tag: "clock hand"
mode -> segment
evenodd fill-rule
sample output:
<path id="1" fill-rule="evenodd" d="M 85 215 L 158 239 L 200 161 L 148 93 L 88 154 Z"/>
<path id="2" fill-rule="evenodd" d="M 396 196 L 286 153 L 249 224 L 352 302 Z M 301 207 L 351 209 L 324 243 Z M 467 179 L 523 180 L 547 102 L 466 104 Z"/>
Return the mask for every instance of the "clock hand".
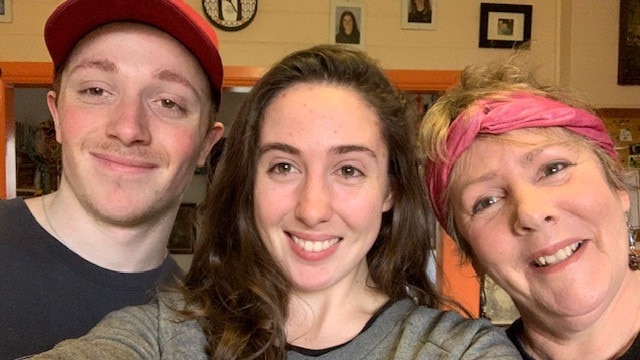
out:
<path id="1" fill-rule="evenodd" d="M 226 2 L 227 2 L 232 6 L 233 10 L 237 13 L 238 11 L 233 2 L 231 1 L 233 0 L 226 0 Z"/>

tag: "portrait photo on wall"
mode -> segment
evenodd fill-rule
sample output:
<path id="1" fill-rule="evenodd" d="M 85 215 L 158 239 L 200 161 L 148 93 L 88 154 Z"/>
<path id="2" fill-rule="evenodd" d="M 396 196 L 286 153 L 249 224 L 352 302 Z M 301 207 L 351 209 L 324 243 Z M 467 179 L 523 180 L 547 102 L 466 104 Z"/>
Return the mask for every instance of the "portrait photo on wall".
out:
<path id="1" fill-rule="evenodd" d="M 0 0 L 0 22 L 11 22 L 11 1 L 13 0 Z"/>
<path id="2" fill-rule="evenodd" d="M 333 1 L 331 7 L 331 23 L 330 27 L 331 33 L 331 43 L 338 44 L 346 44 L 360 47 L 364 45 L 364 9 L 362 3 L 358 1 Z"/>
<path id="3" fill-rule="evenodd" d="M 618 85 L 640 85 L 640 0 L 620 0 L 620 7 L 619 36 L 618 75 Z"/>
<path id="4" fill-rule="evenodd" d="M 484 48 L 514 48 L 530 40 L 531 36 L 532 5 L 517 5 L 503 4 L 481 3 L 480 22 L 480 30 L 479 47 Z"/>
<path id="5" fill-rule="evenodd" d="M 402 21 L 401 28 L 404 29 L 433 30 L 436 28 L 435 22 L 436 16 L 436 4 L 437 0 L 401 0 L 402 7 L 401 10 L 401 17 Z"/>

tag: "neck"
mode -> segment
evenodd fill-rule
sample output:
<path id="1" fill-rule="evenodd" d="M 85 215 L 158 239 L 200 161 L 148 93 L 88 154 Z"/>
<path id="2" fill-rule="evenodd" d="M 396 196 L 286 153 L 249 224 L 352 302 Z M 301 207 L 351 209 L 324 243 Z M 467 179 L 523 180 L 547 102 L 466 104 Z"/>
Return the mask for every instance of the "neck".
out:
<path id="1" fill-rule="evenodd" d="M 637 295 L 640 291 L 640 271 L 629 271 L 618 293 L 607 307 L 596 316 L 586 315 L 579 319 L 575 318 L 569 319 L 557 318 L 553 320 L 536 318 L 535 316 L 523 316 L 524 328 L 521 340 L 527 352 L 536 359 L 615 359 L 625 353 L 631 346 L 640 331 L 640 302 Z"/>
<path id="2" fill-rule="evenodd" d="M 167 256 L 166 246 L 173 222 L 175 218 L 175 212 L 157 221 L 133 226 L 120 226 L 99 220 L 87 211 L 75 198 L 66 194 L 62 190 L 45 196 L 40 199 L 35 198 L 25 201 L 36 219 L 44 229 L 68 248 L 83 258 L 101 267 L 120 272 L 139 272 L 153 269 L 159 266 Z"/>
<path id="3" fill-rule="evenodd" d="M 289 314 L 286 324 L 287 339 L 289 343 L 301 347 L 311 349 L 323 349 L 343 344 L 357 336 L 376 312 L 389 300 L 388 296 L 369 286 L 363 280 L 340 285 L 340 289 L 335 287 L 330 290 L 312 294 L 299 292 L 291 295 L 289 305 Z M 373 284 L 369 278 L 369 285 Z"/>

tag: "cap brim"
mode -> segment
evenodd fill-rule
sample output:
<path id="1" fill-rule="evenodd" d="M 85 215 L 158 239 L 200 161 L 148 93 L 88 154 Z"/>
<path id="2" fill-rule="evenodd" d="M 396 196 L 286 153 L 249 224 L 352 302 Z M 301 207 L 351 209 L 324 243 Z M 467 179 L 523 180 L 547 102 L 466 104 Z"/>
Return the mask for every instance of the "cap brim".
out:
<path id="1" fill-rule="evenodd" d="M 182 43 L 197 59 L 209 78 L 212 88 L 214 101 L 219 105 L 221 94 L 223 75 L 223 66 L 219 52 L 217 35 L 210 24 L 187 4 L 179 0 L 102 0 L 98 2 L 94 0 L 70 0 L 63 3 L 53 12 L 46 23 L 44 32 L 46 45 L 56 68 L 63 64 L 70 53 L 81 38 L 93 30 L 108 23 L 120 21 L 129 21 L 142 23 L 153 26 L 169 34 Z"/>

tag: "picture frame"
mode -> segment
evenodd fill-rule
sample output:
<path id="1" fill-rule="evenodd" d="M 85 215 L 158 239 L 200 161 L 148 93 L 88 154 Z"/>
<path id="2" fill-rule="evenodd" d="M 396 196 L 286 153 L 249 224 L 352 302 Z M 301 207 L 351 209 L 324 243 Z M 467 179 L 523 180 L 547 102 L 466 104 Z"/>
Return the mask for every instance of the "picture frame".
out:
<path id="1" fill-rule="evenodd" d="M 190 203 L 184 203 L 180 205 L 171 233 L 167 247 L 172 254 L 193 254 L 194 250 L 195 236 L 195 214 L 196 204 Z"/>
<path id="2" fill-rule="evenodd" d="M 401 29 L 424 30 L 436 30 L 437 1 L 439 0 L 401 0 Z M 420 10 L 421 7 L 424 10 Z"/>
<path id="3" fill-rule="evenodd" d="M 479 48 L 515 48 L 523 44 L 531 39 L 532 9 L 532 5 L 495 4 L 493 3 L 481 3 L 480 12 Z"/>
<path id="4" fill-rule="evenodd" d="M 491 277 L 485 275 L 481 277 L 481 316 L 491 321 L 492 324 L 505 327 L 509 325 L 520 317 L 519 313 L 510 297 L 505 290 L 495 283 Z"/>
<path id="5" fill-rule="evenodd" d="M 335 44 L 341 44 L 359 47 L 364 47 L 365 29 L 365 14 L 364 7 L 361 1 L 350 0 L 332 0 L 331 5 L 330 43 Z M 343 16 L 347 22 L 349 17 L 353 18 L 353 31 L 341 26 Z"/>
<path id="6" fill-rule="evenodd" d="M 640 0 L 620 0 L 619 42 L 618 71 L 618 85 L 640 85 Z"/>
<path id="7" fill-rule="evenodd" d="M 0 23 L 5 22 L 11 22 L 12 20 L 12 0 L 0 0 Z"/>

